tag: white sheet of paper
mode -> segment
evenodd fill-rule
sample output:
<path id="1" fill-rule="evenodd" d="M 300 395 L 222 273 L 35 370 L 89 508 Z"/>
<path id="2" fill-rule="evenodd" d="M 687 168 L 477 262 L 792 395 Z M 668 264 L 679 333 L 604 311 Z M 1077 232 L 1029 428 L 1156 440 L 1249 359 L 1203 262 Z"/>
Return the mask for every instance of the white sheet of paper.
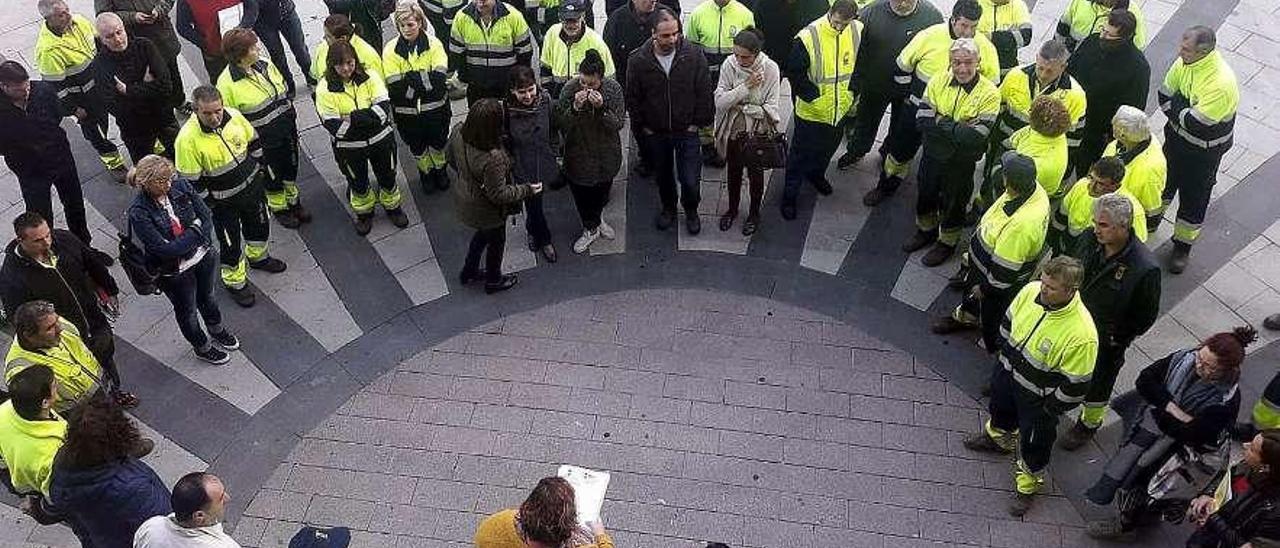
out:
<path id="1" fill-rule="evenodd" d="M 237 27 L 241 23 L 243 14 L 243 8 L 242 4 L 237 4 L 218 11 L 217 15 L 219 26 L 220 34 Z"/>
<path id="2" fill-rule="evenodd" d="M 563 465 L 558 468 L 557 476 L 566 479 L 575 490 L 575 502 L 579 523 L 584 524 L 599 520 L 600 515 L 610 478 L 610 473 L 601 471 L 597 471 L 570 465 Z"/>

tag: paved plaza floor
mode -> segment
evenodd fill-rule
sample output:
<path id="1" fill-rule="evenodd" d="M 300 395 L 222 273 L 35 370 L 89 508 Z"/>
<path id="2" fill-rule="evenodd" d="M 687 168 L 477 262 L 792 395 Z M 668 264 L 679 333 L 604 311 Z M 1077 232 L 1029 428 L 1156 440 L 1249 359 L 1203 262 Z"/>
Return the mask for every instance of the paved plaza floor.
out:
<path id="1" fill-rule="evenodd" d="M 620 172 L 605 216 L 620 234 L 582 257 L 569 252 L 580 227 L 567 192 L 548 193 L 546 209 L 561 260 L 550 265 L 526 249 L 520 217 L 508 230 L 507 268 L 522 277 L 516 289 L 494 297 L 456 282 L 470 232 L 457 223 L 449 196 L 404 182 L 411 227 L 397 231 L 381 216 L 367 238 L 353 234 L 344 183 L 309 97 L 297 99 L 304 155 L 299 186 L 316 221 L 295 232 L 272 226 L 271 253 L 290 264 L 285 274 L 249 276 L 260 297 L 254 309 L 239 309 L 220 291 L 223 313 L 244 344 L 226 367 L 199 363 L 179 335 L 165 299 L 122 294 L 125 312 L 116 326 L 118 357 L 127 386 L 143 399 L 133 415 L 159 447 L 147 460 L 169 484 L 188 471 L 207 469 L 223 478 L 233 496 L 228 522 L 244 546 L 277 547 L 303 523 L 352 527 L 356 546 L 462 547 L 485 512 L 517 504 L 534 483 L 566 462 L 613 473 L 603 517 L 622 547 L 696 547 L 713 540 L 739 547 L 805 546 L 938 548 L 946 546 L 1089 547 L 1082 523 L 1105 512 L 1084 506 L 1080 495 L 1096 476 L 1118 436 L 1113 416 L 1097 441 L 1076 454 L 1054 454 L 1050 491 L 1022 521 L 1006 517 L 1010 463 L 966 452 L 957 441 L 984 418 L 976 398 L 992 364 L 968 335 L 941 338 L 928 333 L 928 319 L 949 310 L 959 298 L 944 287 L 955 263 L 928 270 L 898 248 L 913 229 L 914 183 L 876 210 L 864 207 L 859 199 L 875 182 L 875 153 L 848 172 L 829 171 L 837 192 L 823 198 L 804 188 L 798 220 L 786 223 L 777 212 L 782 173 L 770 173 L 760 232 L 748 238 L 714 226 L 726 199 L 723 170 L 704 170 L 701 235 L 653 230 L 658 195 L 651 181 Z M 1155 88 L 1173 59 L 1183 27 L 1211 25 L 1243 88 L 1236 143 L 1223 163 L 1202 238 L 1184 275 L 1164 277 L 1161 319 L 1133 347 L 1118 389 L 1128 388 L 1139 367 L 1211 334 L 1280 310 L 1280 110 L 1280 0 L 1141 0 Z M 98 247 L 112 250 L 132 192 L 109 181 L 72 124 L 68 125 Z M 0 497 L 0 546 L 75 546 L 65 527 L 39 527 Z M 37 21 L 32 1 L 0 11 L 0 54 L 30 63 Z M 1267 331 L 1246 362 L 1242 389 L 1247 408 L 1280 362 L 1279 334 Z M 1030 0 L 1038 44 L 1068 0 Z M 8 221 L 24 209 L 13 175 L 0 171 L 0 216 Z M 1167 525 L 1144 536 L 1140 546 L 1179 546 L 1186 530 Z M 317 42 L 323 2 L 298 1 L 309 42 Z M 188 87 L 205 78 L 197 53 L 189 48 L 179 64 Z M 1150 242 L 1162 258 L 1169 252 L 1169 222 Z M 92 13 L 89 0 L 71 0 L 74 12 Z M 413 174 L 412 162 L 401 146 L 402 173 Z M 1164 124 L 1151 101 L 1152 127 Z"/>

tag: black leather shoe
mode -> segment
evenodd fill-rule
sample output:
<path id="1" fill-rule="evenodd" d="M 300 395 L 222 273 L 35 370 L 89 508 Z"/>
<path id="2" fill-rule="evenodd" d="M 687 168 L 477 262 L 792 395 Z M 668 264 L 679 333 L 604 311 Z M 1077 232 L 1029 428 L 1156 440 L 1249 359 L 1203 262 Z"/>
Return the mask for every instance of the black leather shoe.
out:
<path id="1" fill-rule="evenodd" d="M 292 209 L 284 209 L 284 210 L 273 212 L 273 215 L 277 221 L 282 227 L 290 229 L 297 229 L 301 224 L 301 220 L 297 217 Z"/>
<path id="2" fill-rule="evenodd" d="M 820 195 L 827 196 L 833 194 L 833 188 L 829 181 L 824 178 L 812 181 L 812 184 Z"/>
<path id="3" fill-rule="evenodd" d="M 303 223 L 310 223 L 312 219 L 312 214 L 302 206 L 300 202 L 297 202 L 290 208 L 296 218 Z"/>
<path id="4" fill-rule="evenodd" d="M 749 214 L 742 226 L 742 232 L 743 236 L 750 236 L 758 230 L 759 224 L 759 218 L 758 214 Z"/>
<path id="5" fill-rule="evenodd" d="M 391 220 L 392 224 L 398 228 L 405 228 L 409 225 L 409 221 L 402 208 L 397 207 L 397 208 L 386 210 L 385 212 L 389 219 Z"/>
<path id="6" fill-rule="evenodd" d="M 796 205 L 794 201 L 784 200 L 780 208 L 782 217 L 788 221 L 796 219 L 797 215 Z"/>
<path id="7" fill-rule="evenodd" d="M 1190 245 L 1179 242 L 1174 242 L 1174 247 L 1170 256 L 1167 269 L 1171 274 L 1180 274 L 1185 271 L 1189 261 Z"/>
<path id="8" fill-rule="evenodd" d="M 689 235 L 696 235 L 700 233 L 701 229 L 701 223 L 699 215 L 695 212 L 690 213 L 686 213 L 686 229 Z"/>
<path id="9" fill-rule="evenodd" d="M 284 272 L 287 268 L 286 262 L 273 257 L 267 257 L 258 261 L 249 262 L 248 265 L 251 269 L 260 270 L 270 273 L 277 273 Z"/>
<path id="10" fill-rule="evenodd" d="M 1091 440 L 1097 430 L 1086 426 L 1078 420 L 1066 433 L 1058 441 L 1057 445 L 1062 449 L 1069 452 L 1079 449 Z"/>
<path id="11" fill-rule="evenodd" d="M 1276 313 L 1278 314 L 1273 314 L 1266 317 L 1263 322 L 1263 326 L 1268 329 L 1273 330 L 1280 330 L 1280 313 Z"/>
<path id="12" fill-rule="evenodd" d="M 865 206 L 874 207 L 878 205 L 893 194 L 889 191 L 887 191 L 878 186 L 864 194 L 862 201 Z"/>
<path id="13" fill-rule="evenodd" d="M 655 220 L 655 226 L 658 230 L 663 231 L 667 230 L 675 223 L 676 217 L 675 211 L 670 211 L 664 210 L 658 214 Z"/>
<path id="14" fill-rule="evenodd" d="M 372 226 L 372 214 L 358 214 L 354 221 L 354 228 L 358 235 L 365 236 L 371 232 Z"/>
<path id="15" fill-rule="evenodd" d="M 228 287 L 227 290 L 231 296 L 232 300 L 238 305 L 245 308 L 252 307 L 256 301 L 254 291 L 247 286 L 237 289 Z"/>
<path id="16" fill-rule="evenodd" d="M 921 257 L 921 263 L 927 267 L 935 267 L 940 265 L 947 261 L 954 253 L 956 249 L 955 246 L 944 244 L 938 241 L 925 255 Z"/>
<path id="17" fill-rule="evenodd" d="M 936 241 L 938 237 L 936 231 L 923 231 L 917 230 L 910 239 L 901 246 L 902 251 L 910 253 L 920 250 Z"/>
<path id="18" fill-rule="evenodd" d="M 951 316 L 944 316 L 935 319 L 930 325 L 930 329 L 934 334 L 945 335 L 957 332 L 969 330 L 975 327 L 956 320 Z"/>
<path id="19" fill-rule="evenodd" d="M 837 169 L 842 171 L 850 169 L 862 159 L 862 155 L 846 151 L 837 159 Z"/>
<path id="20" fill-rule="evenodd" d="M 485 284 L 485 290 L 486 294 L 492 294 L 507 290 L 516 285 L 518 279 L 515 274 L 506 274 L 501 276 L 500 281 Z"/>
<path id="21" fill-rule="evenodd" d="M 459 280 L 461 284 L 466 285 L 476 282 L 483 281 L 485 278 L 485 271 L 483 269 L 473 272 L 462 271 L 459 275 Z"/>

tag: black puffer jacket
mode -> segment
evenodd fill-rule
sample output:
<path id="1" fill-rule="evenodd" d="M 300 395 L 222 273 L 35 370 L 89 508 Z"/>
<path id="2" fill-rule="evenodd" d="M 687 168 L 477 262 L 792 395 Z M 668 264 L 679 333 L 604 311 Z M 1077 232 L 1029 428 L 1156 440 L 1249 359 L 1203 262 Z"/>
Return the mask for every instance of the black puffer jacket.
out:
<path id="1" fill-rule="evenodd" d="M 109 295 L 118 295 L 119 289 L 104 263 L 70 232 L 55 228 L 52 232 L 52 252 L 56 258 L 56 269 L 50 269 L 23 255 L 14 239 L 4 250 L 4 265 L 0 269 L 0 296 L 6 317 L 11 317 L 19 305 L 38 299 L 51 302 L 58 314 L 74 324 L 83 336 L 90 337 L 98 333 L 109 333 L 110 324 L 98 305 L 96 289 L 101 287 Z"/>
<path id="2" fill-rule="evenodd" d="M 4 156 L 6 165 L 22 180 L 31 179 L 47 185 L 48 176 L 70 170 L 74 173 L 75 163 L 67 161 L 71 156 L 71 149 L 65 132 L 60 125 L 63 118 L 55 87 L 47 82 L 33 80 L 25 111 L 6 98 L 0 97 L 0 127 L 5 128 L 0 134 L 0 155 Z"/>
<path id="3" fill-rule="evenodd" d="M 643 45 L 652 35 L 652 26 L 653 12 L 642 14 L 635 11 L 632 3 L 628 3 L 610 12 L 603 31 L 602 37 L 611 54 L 611 58 L 615 61 L 617 81 L 625 88 L 627 79 L 627 60 L 631 53 Z"/>
<path id="4" fill-rule="evenodd" d="M 706 59 L 701 50 L 682 37 L 677 44 L 669 75 L 661 66 L 655 54 L 654 42 L 650 40 L 634 52 L 627 61 L 629 74 L 625 90 L 628 113 L 636 130 L 647 129 L 659 134 L 684 133 L 689 126 L 710 127 L 714 120 L 714 83 L 711 79 Z"/>
<path id="5" fill-rule="evenodd" d="M 169 14 L 175 6 L 175 0 L 95 0 L 94 4 L 96 13 L 112 12 L 121 17 L 130 36 L 145 38 L 153 42 L 165 59 L 172 59 L 181 53 L 181 46 Z M 159 13 L 159 15 L 152 24 L 140 24 L 135 20 L 138 13 L 149 14 Z"/>
<path id="6" fill-rule="evenodd" d="M 1220 509 L 1209 517 L 1205 524 L 1194 532 L 1186 543 L 1187 548 L 1236 548 L 1249 544 L 1255 547 L 1274 546 L 1280 542 L 1280 487 L 1270 480 L 1261 486 L 1250 477 L 1250 488 L 1242 494 L 1238 493 Z M 1247 466 L 1237 465 L 1228 481 L 1233 481 L 1247 475 Z M 1212 489 L 1219 485 L 1221 475 L 1213 480 L 1202 494 L 1212 496 Z"/>

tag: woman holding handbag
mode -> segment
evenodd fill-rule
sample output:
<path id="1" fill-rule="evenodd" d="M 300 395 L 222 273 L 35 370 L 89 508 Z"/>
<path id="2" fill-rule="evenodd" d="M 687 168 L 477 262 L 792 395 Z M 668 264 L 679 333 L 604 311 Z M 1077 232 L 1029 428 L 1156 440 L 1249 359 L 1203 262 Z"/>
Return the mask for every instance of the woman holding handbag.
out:
<path id="1" fill-rule="evenodd" d="M 715 95 L 716 114 L 713 128 L 716 146 L 721 155 L 726 158 L 729 199 L 728 208 L 720 218 L 719 226 L 722 231 L 728 231 L 738 215 L 743 171 L 747 172 L 749 182 L 750 208 L 742 229 L 743 236 L 749 236 L 757 230 L 759 222 L 759 210 L 764 188 L 764 168 L 750 158 L 761 142 L 779 143 L 775 139 L 780 121 L 779 106 L 780 73 L 778 65 L 762 51 L 763 38 L 755 28 L 746 28 L 734 37 L 733 56 L 723 62 Z"/>

